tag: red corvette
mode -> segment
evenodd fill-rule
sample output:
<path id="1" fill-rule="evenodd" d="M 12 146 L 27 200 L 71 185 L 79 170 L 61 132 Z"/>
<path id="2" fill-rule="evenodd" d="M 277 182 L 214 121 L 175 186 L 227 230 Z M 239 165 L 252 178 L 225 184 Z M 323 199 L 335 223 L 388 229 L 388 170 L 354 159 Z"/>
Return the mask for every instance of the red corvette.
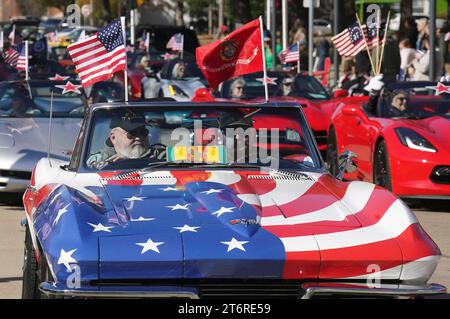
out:
<path id="1" fill-rule="evenodd" d="M 405 198 L 417 198 L 450 199 L 450 132 L 450 99 L 444 96 L 410 96 L 407 106 L 407 113 L 398 117 L 387 117 L 385 110 L 388 104 L 384 97 L 380 99 L 376 110 L 369 110 L 367 106 L 367 99 L 339 104 L 333 116 L 329 130 L 327 160 L 333 173 L 337 171 L 337 154 L 346 151 L 352 151 L 358 156 L 356 160 L 357 168 L 353 173 L 344 175 L 344 179 L 369 181 L 384 187 Z"/>

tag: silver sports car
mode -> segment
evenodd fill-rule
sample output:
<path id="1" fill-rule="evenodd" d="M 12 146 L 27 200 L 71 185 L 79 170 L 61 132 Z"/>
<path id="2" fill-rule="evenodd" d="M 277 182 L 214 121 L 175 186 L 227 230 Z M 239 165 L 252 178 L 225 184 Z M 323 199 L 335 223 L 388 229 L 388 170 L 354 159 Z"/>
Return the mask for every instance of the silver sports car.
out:
<path id="1" fill-rule="evenodd" d="M 159 83 L 153 87 L 159 86 L 159 97 L 168 97 L 173 98 L 178 101 L 191 101 L 194 96 L 196 91 L 200 88 L 205 88 L 207 84 L 206 79 L 194 60 L 188 60 L 174 59 L 168 61 L 161 70 L 159 74 Z M 144 83 L 147 83 L 143 80 L 144 92 L 148 91 Z M 155 96 L 148 96 L 144 93 L 144 98 L 157 97 Z"/>
<path id="2" fill-rule="evenodd" d="M 58 159 L 67 159 L 71 153 L 77 136 L 80 129 L 82 120 L 87 104 L 87 100 L 84 92 L 77 82 L 57 81 L 17 81 L 0 83 L 0 192 L 23 192 L 28 185 L 34 165 L 43 157 L 47 156 L 49 144 L 49 126 L 51 94 L 53 90 L 53 115 L 51 131 L 51 138 L 50 157 Z"/>

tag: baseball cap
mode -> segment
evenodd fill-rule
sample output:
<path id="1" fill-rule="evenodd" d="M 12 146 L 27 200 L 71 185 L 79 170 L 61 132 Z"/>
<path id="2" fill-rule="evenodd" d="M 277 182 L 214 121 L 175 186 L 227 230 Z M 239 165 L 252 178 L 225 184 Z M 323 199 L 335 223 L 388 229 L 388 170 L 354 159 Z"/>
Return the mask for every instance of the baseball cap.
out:
<path id="1" fill-rule="evenodd" d="M 128 132 L 133 132 L 145 127 L 147 123 L 146 123 L 145 119 L 142 115 L 136 114 L 130 111 L 125 114 L 126 115 L 120 116 L 116 116 L 111 119 L 110 125 L 110 129 L 119 127 Z M 105 141 L 106 146 L 113 147 L 113 145 L 109 137 Z"/>

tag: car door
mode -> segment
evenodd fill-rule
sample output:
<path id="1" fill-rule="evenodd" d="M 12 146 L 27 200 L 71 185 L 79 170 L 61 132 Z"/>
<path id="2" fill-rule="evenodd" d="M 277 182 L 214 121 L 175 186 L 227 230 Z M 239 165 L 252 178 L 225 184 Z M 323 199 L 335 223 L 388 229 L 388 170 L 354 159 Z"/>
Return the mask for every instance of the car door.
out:
<path id="1" fill-rule="evenodd" d="M 371 181 L 371 166 L 372 159 L 371 151 L 376 133 L 375 123 L 365 111 L 361 105 L 349 104 L 343 107 L 342 112 L 343 116 L 342 149 L 351 151 L 357 154 L 357 170 L 351 174 L 346 174 L 346 178 Z"/>

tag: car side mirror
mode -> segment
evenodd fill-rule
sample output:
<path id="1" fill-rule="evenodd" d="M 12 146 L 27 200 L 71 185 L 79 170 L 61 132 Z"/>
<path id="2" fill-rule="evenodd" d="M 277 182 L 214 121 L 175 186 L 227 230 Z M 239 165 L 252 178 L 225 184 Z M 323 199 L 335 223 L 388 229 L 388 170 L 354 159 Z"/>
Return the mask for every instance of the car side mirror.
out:
<path id="1" fill-rule="evenodd" d="M 345 173 L 351 173 L 355 171 L 357 167 L 357 165 L 354 160 L 354 159 L 358 158 L 356 154 L 350 151 L 346 151 L 344 152 L 338 156 L 338 173 L 336 177 L 337 179 L 342 180 Z"/>

